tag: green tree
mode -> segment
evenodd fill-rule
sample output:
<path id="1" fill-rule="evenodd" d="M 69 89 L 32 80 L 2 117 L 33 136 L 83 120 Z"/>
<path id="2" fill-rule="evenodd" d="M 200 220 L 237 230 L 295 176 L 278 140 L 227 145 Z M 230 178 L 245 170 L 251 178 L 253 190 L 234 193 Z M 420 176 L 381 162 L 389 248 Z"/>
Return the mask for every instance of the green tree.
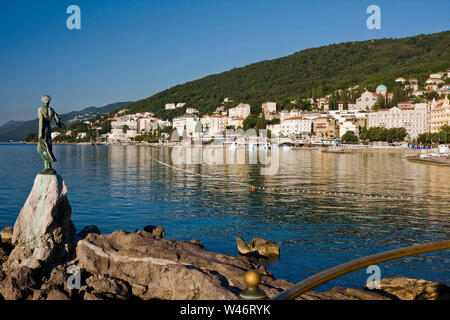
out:
<path id="1" fill-rule="evenodd" d="M 440 142 L 445 143 L 446 143 L 450 142 L 450 127 L 449 125 L 445 125 L 441 127 L 439 131 L 440 138 Z"/>
<path id="2" fill-rule="evenodd" d="M 342 137 L 343 142 L 346 143 L 356 143 L 358 142 L 358 138 L 355 133 L 356 132 L 351 131 L 347 131 Z"/>
<path id="3" fill-rule="evenodd" d="M 35 133 L 32 133 L 28 134 L 24 141 L 30 143 L 37 142 L 38 140 L 38 135 Z"/>
<path id="4" fill-rule="evenodd" d="M 257 122 L 259 118 L 258 116 L 254 114 L 251 114 L 244 120 L 243 125 L 243 129 L 246 130 L 250 129 L 251 128 L 255 128 Z"/>

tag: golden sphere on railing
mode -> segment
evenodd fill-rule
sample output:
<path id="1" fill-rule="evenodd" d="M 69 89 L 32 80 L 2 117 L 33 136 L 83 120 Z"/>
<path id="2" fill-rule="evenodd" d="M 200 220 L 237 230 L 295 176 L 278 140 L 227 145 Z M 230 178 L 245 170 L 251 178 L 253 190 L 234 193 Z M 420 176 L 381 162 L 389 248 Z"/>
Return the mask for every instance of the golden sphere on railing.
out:
<path id="1" fill-rule="evenodd" d="M 245 283 L 247 287 L 254 287 L 259 285 L 261 280 L 260 274 L 254 271 L 247 271 L 244 276 L 244 283 Z"/>
<path id="2" fill-rule="evenodd" d="M 240 293 L 239 296 L 240 299 L 249 300 L 262 300 L 267 298 L 267 297 L 264 291 L 263 291 L 258 287 L 261 281 L 261 278 L 259 274 L 255 271 L 247 271 L 244 275 L 244 283 L 246 284 L 247 288 Z"/>

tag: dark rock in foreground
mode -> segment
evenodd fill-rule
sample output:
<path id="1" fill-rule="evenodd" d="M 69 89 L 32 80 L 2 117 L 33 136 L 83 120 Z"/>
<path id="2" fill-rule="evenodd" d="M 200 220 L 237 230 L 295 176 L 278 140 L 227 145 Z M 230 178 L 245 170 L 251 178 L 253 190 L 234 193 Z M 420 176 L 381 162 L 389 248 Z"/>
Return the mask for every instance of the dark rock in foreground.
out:
<path id="1" fill-rule="evenodd" d="M 192 300 L 199 299 L 230 300 L 237 299 L 239 292 L 245 288 L 243 278 L 246 271 L 255 270 L 262 275 L 260 287 L 270 299 L 283 290 L 288 288 L 294 284 L 284 280 L 276 280 L 266 268 L 240 257 L 226 255 L 205 250 L 196 243 L 163 239 L 143 230 L 139 230 L 133 233 L 118 231 L 108 234 L 91 233 L 77 242 L 74 259 L 54 266 L 50 271 L 43 268 L 32 269 L 25 266 L 0 272 L 0 299 L 16 300 L 21 299 L 50 300 L 106 300 L 115 299 L 119 300 L 142 299 Z M 373 291 L 336 287 L 327 292 L 309 292 L 300 296 L 298 300 L 379 300 L 404 299 L 442 299 L 442 285 L 408 279 L 408 284 L 390 279 L 382 279 L 382 290 Z M 70 286 L 72 274 L 67 269 L 76 267 L 79 272 L 79 287 L 74 288 Z M 412 287 L 428 295 L 407 296 L 398 294 L 403 290 L 410 291 Z M 415 286 L 417 283 L 422 289 Z"/>

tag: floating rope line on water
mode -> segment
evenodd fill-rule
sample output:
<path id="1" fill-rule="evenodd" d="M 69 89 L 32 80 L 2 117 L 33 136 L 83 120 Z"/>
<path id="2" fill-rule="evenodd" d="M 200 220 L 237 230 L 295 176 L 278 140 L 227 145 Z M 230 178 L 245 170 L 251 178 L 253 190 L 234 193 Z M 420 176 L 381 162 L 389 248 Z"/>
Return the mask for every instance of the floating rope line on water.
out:
<path id="1" fill-rule="evenodd" d="M 173 169 L 191 174 L 202 177 L 207 176 L 204 174 L 202 174 L 178 167 L 165 163 L 155 158 L 151 157 L 150 156 L 151 159 L 160 164 Z M 229 181 L 230 184 L 236 184 L 245 187 L 251 188 L 252 186 L 249 184 L 239 182 L 235 181 Z M 210 177 L 217 178 L 222 178 L 222 179 L 226 178 L 225 176 L 216 174 L 217 175 L 209 175 Z"/>
<path id="2" fill-rule="evenodd" d="M 360 199 L 381 200 L 385 200 L 392 201 L 396 200 L 409 201 L 433 201 L 434 199 L 430 198 L 411 196 L 388 195 L 372 194 L 367 194 L 351 192 L 335 192 L 315 190 L 295 188 L 267 187 L 261 186 L 257 186 L 245 183 L 234 181 L 228 181 L 229 184 L 234 184 L 239 185 L 243 187 L 250 188 L 251 192 L 262 191 L 279 192 L 277 193 L 286 192 L 314 195 L 336 196 L 345 197 L 355 197 Z M 202 174 L 178 167 L 163 162 L 155 158 L 150 157 L 150 159 L 164 166 L 180 171 L 202 177 L 207 176 L 204 174 Z M 208 175 L 209 177 L 214 178 L 228 178 L 222 175 Z"/>

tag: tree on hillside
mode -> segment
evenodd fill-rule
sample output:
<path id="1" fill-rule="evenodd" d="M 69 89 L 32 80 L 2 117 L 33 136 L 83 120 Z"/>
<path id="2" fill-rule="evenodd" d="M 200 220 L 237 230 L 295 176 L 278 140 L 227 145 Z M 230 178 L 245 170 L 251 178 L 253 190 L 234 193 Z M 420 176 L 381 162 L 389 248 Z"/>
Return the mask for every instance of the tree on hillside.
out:
<path id="1" fill-rule="evenodd" d="M 387 104 L 385 96 L 381 94 L 380 93 L 375 103 L 372 107 L 372 110 L 384 109 L 387 108 Z"/>
<path id="2" fill-rule="evenodd" d="M 391 104 L 392 107 L 397 106 L 399 102 L 406 101 L 408 101 L 410 98 L 410 90 L 408 90 L 404 89 L 402 85 L 398 84 L 395 84 L 393 88 L 393 95 L 392 99 Z"/>
<path id="3" fill-rule="evenodd" d="M 259 114 L 260 104 L 270 99 L 278 102 L 296 95 L 308 99 L 314 91 L 314 95 L 332 94 L 338 89 L 345 89 L 358 84 L 356 91 L 366 87 L 373 89 L 380 83 L 384 83 L 393 88 L 392 80 L 400 75 L 417 77 L 421 83 L 432 72 L 447 70 L 450 59 L 450 50 L 444 50 L 450 40 L 450 31 L 440 33 L 397 39 L 382 39 L 338 44 L 303 50 L 285 57 L 268 61 L 264 61 L 218 74 L 211 75 L 204 78 L 173 87 L 127 106 L 131 113 L 150 111 L 154 113 L 157 118 L 170 119 L 183 113 L 183 108 L 176 110 L 164 110 L 164 105 L 169 102 L 184 102 L 197 108 L 202 114 L 211 113 L 222 103 L 224 97 L 232 97 L 234 101 L 241 101 L 252 105 L 252 113 Z M 330 110 L 338 108 L 334 101 L 345 101 L 335 96 L 331 101 Z M 354 103 L 356 92 L 346 98 L 348 103 Z M 396 102 L 409 99 L 397 93 L 395 98 Z"/>
<path id="4" fill-rule="evenodd" d="M 255 128 L 257 122 L 259 117 L 258 116 L 254 114 L 250 114 L 244 121 L 243 124 L 243 129 L 246 130 L 253 128 Z"/>

